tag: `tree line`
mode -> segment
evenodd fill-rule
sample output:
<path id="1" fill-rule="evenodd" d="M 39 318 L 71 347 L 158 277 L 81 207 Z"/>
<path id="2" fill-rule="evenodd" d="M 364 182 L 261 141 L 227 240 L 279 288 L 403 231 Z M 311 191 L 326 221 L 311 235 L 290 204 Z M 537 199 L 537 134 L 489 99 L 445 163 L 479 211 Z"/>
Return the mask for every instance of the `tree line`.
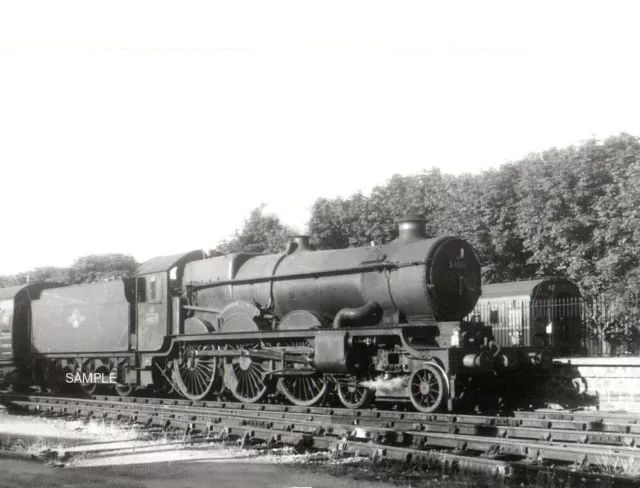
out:
<path id="1" fill-rule="evenodd" d="M 593 139 L 576 146 L 550 149 L 478 174 L 447 175 L 436 168 L 412 175 L 395 175 L 383 185 L 375 187 L 369 195 L 357 193 L 347 198 L 319 199 L 312 205 L 309 226 L 312 241 L 319 249 L 340 248 L 388 243 L 397 237 L 397 220 L 407 214 L 418 214 L 425 217 L 427 235 L 432 236 L 454 235 L 465 238 L 477 249 L 483 265 L 483 283 L 495 283 L 555 276 L 565 277 L 577 283 L 585 296 L 600 296 L 604 293 L 633 297 L 640 288 L 640 139 L 627 133 L 600 141 Z M 219 250 L 281 252 L 292 232 L 274 216 L 262 215 L 262 207 L 254 210 L 242 229 L 230 240 L 223 243 Z"/>
<path id="2" fill-rule="evenodd" d="M 312 241 L 319 249 L 340 248 L 388 243 L 397 237 L 396 220 L 409 213 L 425 216 L 427 234 L 431 236 L 453 235 L 465 238 L 476 248 L 483 264 L 483 283 L 491 283 L 530 279 L 543 276 L 562 276 L 577 282 L 585 296 L 600 296 L 604 293 L 633 296 L 640 288 L 640 138 L 624 133 L 601 141 L 593 139 L 576 146 L 550 149 L 478 174 L 448 175 L 435 168 L 411 175 L 395 175 L 384 184 L 374 188 L 370 194 L 357 193 L 347 198 L 319 199 L 312 204 L 309 226 Z M 275 216 L 266 214 L 263 206 L 253 210 L 241 229 L 216 247 L 217 252 L 281 252 L 294 232 Z M 30 281 L 57 281 L 72 283 L 96 281 L 133 273 L 138 264 L 130 255 L 112 254 L 79 258 L 70 268 L 39 268 L 28 273 Z M 26 281 L 27 273 L 0 277 L 1 285 L 21 284 Z"/>
<path id="3" fill-rule="evenodd" d="M 0 287 L 8 287 L 40 282 L 55 282 L 69 285 L 113 280 L 133 276 L 139 264 L 132 256 L 124 254 L 103 254 L 99 255 L 90 255 L 78 258 L 68 267 L 59 267 L 51 266 L 39 267 L 12 275 L 6 275 L 0 276 Z"/>

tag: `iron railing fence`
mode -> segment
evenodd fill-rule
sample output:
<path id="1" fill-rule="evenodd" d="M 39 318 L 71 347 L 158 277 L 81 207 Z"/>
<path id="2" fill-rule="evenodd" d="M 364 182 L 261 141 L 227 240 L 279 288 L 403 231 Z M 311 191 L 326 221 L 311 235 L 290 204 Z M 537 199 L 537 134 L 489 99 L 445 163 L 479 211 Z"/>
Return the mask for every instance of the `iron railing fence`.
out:
<path id="1" fill-rule="evenodd" d="M 640 297 L 629 300 L 617 299 L 606 297 L 599 297 L 595 299 L 572 298 L 544 300 L 518 299 L 481 299 L 473 312 L 466 320 L 481 321 L 491 326 L 496 340 L 505 346 L 518 347 L 538 347 L 551 344 L 561 355 L 582 356 L 625 356 L 640 355 Z"/>

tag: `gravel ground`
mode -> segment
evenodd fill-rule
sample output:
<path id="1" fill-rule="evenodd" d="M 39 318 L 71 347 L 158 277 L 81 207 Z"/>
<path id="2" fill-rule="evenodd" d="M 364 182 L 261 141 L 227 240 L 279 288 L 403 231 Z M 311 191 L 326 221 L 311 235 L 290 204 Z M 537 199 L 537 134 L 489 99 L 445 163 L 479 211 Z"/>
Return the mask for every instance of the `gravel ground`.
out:
<path id="1" fill-rule="evenodd" d="M 98 421 L 85 422 L 80 420 L 69 420 L 30 416 L 9 415 L 0 411 L 0 433 L 18 435 L 39 436 L 43 438 L 66 440 L 97 440 L 101 439 L 116 440 L 136 439 L 138 434 L 134 429 L 124 426 L 119 426 Z"/>
<path id="2" fill-rule="evenodd" d="M 0 412 L 0 436 L 12 438 L 24 438 L 36 444 L 28 449 L 33 453 L 47 447 L 58 450 L 84 452 L 63 468 L 49 466 L 39 462 L 0 458 L 0 488 L 43 487 L 78 488 L 107 487 L 111 488 L 166 487 L 221 487 L 289 487 L 332 488 L 353 487 L 398 488 L 397 484 L 378 482 L 374 479 L 356 479 L 320 469 L 308 469 L 309 464 L 320 465 L 326 458 L 326 454 L 298 455 L 287 449 L 266 454 L 262 451 L 222 445 L 175 445 L 164 441 L 150 442 L 137 440 L 139 434 L 135 429 L 95 421 L 87 422 L 35 417 L 10 416 Z M 107 452 L 90 452 L 106 448 L 119 450 Z"/>
<path id="3" fill-rule="evenodd" d="M 0 488 L 26 488 L 39 487 L 72 488 L 140 488 L 144 487 L 165 488 L 195 488 L 276 487 L 291 488 L 295 487 L 330 488 L 397 488 L 397 485 L 367 480 L 355 480 L 350 477 L 336 477 L 327 473 L 316 472 L 286 465 L 236 461 L 208 462 L 167 462 L 152 464 L 120 465 L 96 468 L 54 468 L 33 462 L 3 459 L 0 465 Z"/>

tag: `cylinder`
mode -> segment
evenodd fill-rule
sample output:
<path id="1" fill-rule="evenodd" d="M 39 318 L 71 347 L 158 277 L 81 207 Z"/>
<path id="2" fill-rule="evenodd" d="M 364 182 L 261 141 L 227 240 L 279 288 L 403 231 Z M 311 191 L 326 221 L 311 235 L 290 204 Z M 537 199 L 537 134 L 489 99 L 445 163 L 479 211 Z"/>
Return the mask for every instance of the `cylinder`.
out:
<path id="1" fill-rule="evenodd" d="M 495 359 L 496 364 L 501 368 L 506 369 L 515 369 L 518 365 L 518 356 L 516 352 L 512 351 L 504 351 L 499 354 Z"/>
<path id="2" fill-rule="evenodd" d="M 552 349 L 548 347 L 539 352 L 535 352 L 533 351 L 528 353 L 529 358 L 532 364 L 539 367 L 544 370 L 550 369 L 553 363 L 553 354 Z"/>
<path id="3" fill-rule="evenodd" d="M 483 351 L 477 354 L 468 354 L 463 357 L 463 365 L 468 368 L 480 371 L 491 371 L 493 366 L 493 358 L 491 354 L 487 351 Z"/>
<path id="4" fill-rule="evenodd" d="M 350 350 L 349 335 L 347 331 L 337 330 L 328 330 L 320 332 L 316 335 L 315 340 L 314 363 L 317 370 L 324 373 L 345 374 L 350 372 L 353 368 L 352 356 L 349 354 Z"/>

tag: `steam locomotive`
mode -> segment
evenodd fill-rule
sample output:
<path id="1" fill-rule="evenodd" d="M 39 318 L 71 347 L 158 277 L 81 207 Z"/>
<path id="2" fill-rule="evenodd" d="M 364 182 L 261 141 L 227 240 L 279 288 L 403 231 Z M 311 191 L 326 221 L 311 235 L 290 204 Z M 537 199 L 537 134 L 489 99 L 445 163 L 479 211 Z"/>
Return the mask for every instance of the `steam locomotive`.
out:
<path id="1" fill-rule="evenodd" d="M 330 396 L 349 408 L 364 408 L 374 400 L 409 403 L 421 413 L 455 409 L 477 391 L 494 400 L 491 385 L 518 385 L 521 378 L 542 374 L 552 365 L 551 349 L 538 347 L 502 347 L 485 324 L 462 320 L 472 312 L 481 293 L 480 262 L 472 245 L 456 237 L 425 238 L 424 220 L 410 215 L 399 222 L 399 237 L 388 245 L 323 251 L 313 250 L 307 236 L 293 236 L 283 254 L 238 253 L 207 258 L 201 251 L 151 259 L 139 268 L 134 278 L 111 282 L 73 286 L 50 283 L 37 283 L 0 290 L 0 375 L 16 386 L 37 385 L 53 389 L 65 387 L 65 377 L 96 377 L 84 373 L 101 373 L 103 377 L 116 378 L 115 391 L 126 397 L 137 387 L 176 390 L 187 399 L 200 400 L 212 395 L 227 395 L 240 402 L 253 403 L 280 397 L 300 406 L 317 405 Z M 82 386 L 87 393 L 94 393 L 99 383 L 90 379 Z"/>

